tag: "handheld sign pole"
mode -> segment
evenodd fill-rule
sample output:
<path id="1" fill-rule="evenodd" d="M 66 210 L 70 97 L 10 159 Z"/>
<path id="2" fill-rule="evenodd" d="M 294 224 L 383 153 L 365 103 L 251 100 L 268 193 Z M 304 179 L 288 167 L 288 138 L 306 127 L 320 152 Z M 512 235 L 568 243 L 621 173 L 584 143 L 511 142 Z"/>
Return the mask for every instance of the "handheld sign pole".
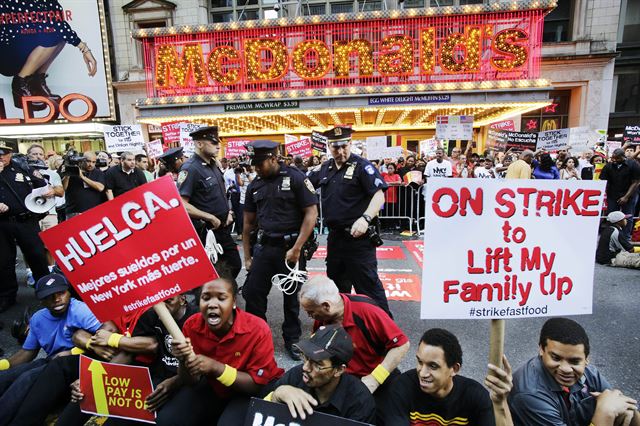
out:
<path id="1" fill-rule="evenodd" d="M 161 302 L 153 306 L 154 310 L 163 324 L 169 332 L 175 342 L 184 342 L 185 338 L 180 328 L 166 306 L 164 302 Z"/>
<path id="2" fill-rule="evenodd" d="M 502 360 L 504 349 L 504 337 L 506 320 L 500 319 L 491 319 L 490 339 L 489 362 L 497 367 L 502 368 Z M 489 374 L 494 374 L 491 370 Z"/>

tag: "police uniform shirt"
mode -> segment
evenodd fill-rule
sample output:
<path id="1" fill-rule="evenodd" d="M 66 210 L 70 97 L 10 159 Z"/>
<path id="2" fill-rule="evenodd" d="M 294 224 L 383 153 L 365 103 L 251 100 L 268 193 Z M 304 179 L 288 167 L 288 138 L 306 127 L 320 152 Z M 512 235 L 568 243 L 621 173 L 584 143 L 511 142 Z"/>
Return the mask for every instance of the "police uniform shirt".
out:
<path id="1" fill-rule="evenodd" d="M 25 170 L 17 165 L 13 161 L 0 172 L 0 203 L 4 203 L 9 207 L 8 211 L 0 216 L 14 216 L 25 213 L 31 213 L 26 208 L 24 204 L 24 199 L 35 188 L 46 186 L 47 182 L 44 179 L 35 175 L 32 169 Z"/>
<path id="2" fill-rule="evenodd" d="M 229 211 L 222 172 L 217 166 L 214 160 L 209 164 L 196 154 L 194 154 L 182 165 L 181 170 L 178 176 L 177 182 L 180 195 L 189 198 L 189 203 L 198 209 L 214 215 L 222 221 L 226 220 Z"/>
<path id="3" fill-rule="evenodd" d="M 275 237 L 281 237 L 290 233 L 298 232 L 302 223 L 304 215 L 303 208 L 318 204 L 318 200 L 313 186 L 303 173 L 297 169 L 280 163 L 280 170 L 277 176 L 267 179 L 258 177 L 250 183 L 247 189 L 244 207 L 245 211 L 256 213 L 260 228 L 265 231 L 268 236 Z"/>
<path id="4" fill-rule="evenodd" d="M 351 153 L 346 163 L 338 170 L 333 159 L 323 164 L 319 172 L 313 173 L 310 177 L 313 184 L 321 189 L 324 219 L 330 228 L 339 228 L 350 227 L 366 210 L 373 195 L 379 190 L 385 191 L 388 187 L 377 168 L 364 158 Z"/>

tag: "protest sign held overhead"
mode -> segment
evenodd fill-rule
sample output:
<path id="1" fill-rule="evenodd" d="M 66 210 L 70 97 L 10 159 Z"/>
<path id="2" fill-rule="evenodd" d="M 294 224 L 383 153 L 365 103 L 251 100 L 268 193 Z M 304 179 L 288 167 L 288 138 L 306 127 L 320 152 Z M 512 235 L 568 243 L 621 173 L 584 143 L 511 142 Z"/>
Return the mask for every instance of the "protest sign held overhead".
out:
<path id="1" fill-rule="evenodd" d="M 316 131 L 312 131 L 311 138 L 312 147 L 315 155 L 321 155 L 327 153 L 327 137 L 321 133 Z"/>
<path id="2" fill-rule="evenodd" d="M 630 142 L 634 144 L 640 144 L 640 126 L 636 125 L 627 125 L 629 126 L 625 126 L 625 129 L 623 134 L 623 138 L 624 142 Z"/>
<path id="3" fill-rule="evenodd" d="M 114 126 L 106 126 L 104 132 L 104 136 L 107 152 L 113 153 L 127 151 L 135 152 L 144 150 L 145 143 L 140 125 L 116 125 Z"/>
<path id="4" fill-rule="evenodd" d="M 436 139 L 445 140 L 471 140 L 473 137 L 473 116 L 436 116 Z"/>
<path id="5" fill-rule="evenodd" d="M 584 152 L 593 147 L 600 139 L 600 134 L 588 127 L 576 127 L 574 128 L 570 128 L 569 139 L 568 145 L 572 155 L 576 155 Z"/>
<path id="6" fill-rule="evenodd" d="M 559 129 L 557 130 L 552 130 L 540 132 L 538 134 L 538 138 L 537 142 L 536 149 L 543 149 L 546 151 L 556 151 L 567 147 L 569 140 L 570 129 Z"/>
<path id="7" fill-rule="evenodd" d="M 507 144 L 507 133 L 501 130 L 490 128 L 487 134 L 487 143 L 486 141 L 487 148 L 493 149 L 499 151 L 505 151 Z"/>
<path id="8" fill-rule="evenodd" d="M 594 262 L 597 234 L 605 186 L 604 182 L 590 181 L 530 180 L 510 181 L 431 179 L 427 185 L 422 298 L 421 318 L 445 319 L 484 318 L 495 319 L 588 314 L 592 312 Z M 568 228 L 582 236 L 579 245 L 566 238 L 549 238 L 549 235 L 562 235 Z"/>
<path id="9" fill-rule="evenodd" d="M 238 157 L 247 153 L 246 144 L 252 141 L 245 139 L 225 139 L 224 142 L 226 143 L 225 148 L 225 157 L 229 158 L 232 157 Z"/>
<path id="10" fill-rule="evenodd" d="M 490 124 L 488 128 L 499 130 L 501 130 L 516 131 L 515 124 L 516 123 L 512 120 L 502 120 L 504 121 L 495 122 Z"/>
<path id="11" fill-rule="evenodd" d="M 144 367 L 102 362 L 81 355 L 79 359 L 79 370 L 80 388 L 85 397 L 80 402 L 80 410 L 85 413 L 140 421 L 148 423 L 155 423 L 155 412 L 151 412 L 146 409 L 145 399 L 153 392 L 153 386 L 148 368 Z"/>
<path id="12" fill-rule="evenodd" d="M 308 137 L 299 138 L 295 136 L 289 135 L 285 135 L 285 146 L 287 154 L 293 156 L 299 156 L 303 158 L 307 158 L 313 156 L 312 148 L 311 139 Z"/>
<path id="13" fill-rule="evenodd" d="M 63 272 L 83 300 L 101 321 L 107 321 L 152 305 L 215 279 L 217 275 L 204 250 L 182 203 L 174 182 L 168 175 L 134 189 L 116 198 L 41 233 L 41 238 Z"/>
<path id="14" fill-rule="evenodd" d="M 184 156 L 188 157 L 192 156 L 195 151 L 195 147 L 194 142 L 190 135 L 190 133 L 194 132 L 199 129 L 207 126 L 203 124 L 193 123 L 179 123 L 179 136 L 180 146 L 184 147 L 183 152 Z"/>
<path id="15" fill-rule="evenodd" d="M 180 126 L 181 122 L 177 121 L 161 123 L 162 138 L 164 146 L 168 148 L 172 147 L 176 147 L 180 146 Z"/>
<path id="16" fill-rule="evenodd" d="M 149 157 L 153 159 L 157 158 L 162 155 L 164 151 L 162 141 L 158 139 L 145 144 L 146 145 L 146 151 Z"/>

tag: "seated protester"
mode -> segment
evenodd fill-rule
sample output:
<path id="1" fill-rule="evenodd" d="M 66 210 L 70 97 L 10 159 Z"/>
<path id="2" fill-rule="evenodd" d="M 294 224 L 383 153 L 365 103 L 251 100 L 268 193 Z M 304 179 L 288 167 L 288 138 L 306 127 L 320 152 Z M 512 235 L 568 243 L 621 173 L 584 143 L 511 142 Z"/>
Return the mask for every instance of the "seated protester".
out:
<path id="1" fill-rule="evenodd" d="M 287 404 L 292 416 L 304 420 L 315 412 L 319 412 L 366 423 L 374 423 L 376 408 L 373 397 L 364 384 L 357 378 L 345 372 L 346 366 L 353 354 L 353 343 L 351 338 L 343 328 L 338 325 L 332 324 L 325 326 L 321 326 L 309 339 L 301 341 L 294 346 L 300 352 L 303 363 L 287 371 L 284 376 L 267 387 L 273 390 L 264 398 L 269 401 Z"/>
<path id="2" fill-rule="evenodd" d="M 148 410 L 157 411 L 168 398 L 171 393 L 180 386 L 177 375 L 178 361 L 170 351 L 172 338 L 170 334 L 154 310 L 150 309 L 143 313 L 137 321 L 131 337 L 123 336 L 117 333 L 104 329 L 98 330 L 95 335 L 91 337 L 90 347 L 105 345 L 109 347 L 117 347 L 121 354 L 111 362 L 148 366 L 155 391 L 147 397 Z M 67 405 L 58 418 L 58 424 L 67 426 L 76 425 L 83 425 L 91 416 L 80 412 L 79 403 L 84 397 L 79 386 L 79 381 L 75 380 L 71 386 L 71 403 Z M 180 328 L 188 318 L 197 311 L 187 303 L 186 295 L 178 295 L 164 301 L 170 313 Z M 103 425 L 126 424 L 123 420 L 109 419 Z M 148 354 L 154 354 L 153 360 L 149 359 Z M 77 371 L 77 360 L 75 369 Z M 135 354 L 139 355 L 134 359 Z"/>
<path id="3" fill-rule="evenodd" d="M 284 372 L 276 365 L 271 330 L 266 321 L 236 308 L 237 287 L 234 280 L 220 278 L 203 285 L 200 297 L 200 314 L 193 315 L 184 323 L 183 330 L 186 342 L 172 342 L 172 351 L 179 361 L 178 373 L 184 385 L 157 411 L 157 425 L 179 425 L 215 424 L 225 408 L 233 399 L 244 398 L 248 405 L 249 397 L 260 394 L 262 386 L 281 376 Z"/>
<path id="4" fill-rule="evenodd" d="M 610 385 L 594 366 L 587 363 L 590 350 L 589 339 L 584 329 L 575 321 L 565 318 L 553 318 L 546 321 L 541 330 L 539 341 L 539 355 L 531 359 L 514 373 L 514 386 L 509 399 L 509 405 L 516 425 L 552 425 L 585 426 L 591 425 L 604 426 L 623 424 L 622 420 L 633 420 L 631 424 L 636 425 L 640 424 L 640 417 L 636 408 L 636 401 L 623 395 L 620 391 L 612 390 Z"/>
<path id="5" fill-rule="evenodd" d="M 596 262 L 603 265 L 640 269 L 640 247 L 634 247 L 621 231 L 625 228 L 627 222 L 631 216 L 620 211 L 610 212 L 607 218 L 607 223 L 602 226 L 596 252 Z"/>
<path id="6" fill-rule="evenodd" d="M 303 285 L 299 294 L 301 306 L 315 322 L 313 327 L 316 331 L 320 325 L 335 324 L 341 325 L 351 337 L 357 349 L 347 367 L 346 372 L 360 378 L 373 394 L 386 380 L 391 373 L 400 374 L 396 369 L 409 350 L 410 344 L 408 338 L 384 310 L 377 306 L 373 300 L 365 296 L 339 293 L 338 289 L 334 282 L 325 276 L 315 276 Z"/>
<path id="7" fill-rule="evenodd" d="M 68 283 L 65 277 L 59 274 L 49 274 L 40 278 L 36 284 L 35 291 L 36 296 L 45 307 L 31 316 L 29 332 L 21 349 L 8 359 L 0 360 L 0 399 L 0 424 L 5 425 L 14 417 L 23 400 L 38 377 L 52 358 L 69 356 L 73 347 L 72 336 L 73 332 L 81 329 L 92 333 L 96 331 L 101 325 L 85 303 L 71 298 Z M 45 351 L 47 358 L 35 359 L 41 348 Z"/>
<path id="8" fill-rule="evenodd" d="M 506 398 L 511 386 L 511 368 L 506 358 L 503 357 L 504 370 L 489 364 L 490 373 L 485 380 L 485 385 L 490 389 L 490 393 L 476 381 L 458 374 L 462 364 L 462 350 L 456 336 L 444 329 L 430 329 L 423 334 L 416 355 L 418 368 L 404 372 L 391 386 L 388 396 L 379 410 L 383 420 L 382 425 L 393 426 L 428 424 L 453 424 L 481 426 L 497 426 L 512 425 Z"/>

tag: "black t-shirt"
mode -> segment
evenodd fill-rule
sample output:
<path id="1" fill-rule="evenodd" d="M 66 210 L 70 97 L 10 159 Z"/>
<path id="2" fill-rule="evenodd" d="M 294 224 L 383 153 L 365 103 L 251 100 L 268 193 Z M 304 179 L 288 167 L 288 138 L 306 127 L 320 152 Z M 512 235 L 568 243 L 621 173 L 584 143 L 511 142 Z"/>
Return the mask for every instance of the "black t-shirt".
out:
<path id="1" fill-rule="evenodd" d="M 333 394 L 329 400 L 323 404 L 313 408 L 315 411 L 356 421 L 367 423 L 374 423 L 376 411 L 376 407 L 374 398 L 367 388 L 357 377 L 344 373 L 341 377 L 339 382 Z M 268 385 L 263 391 L 265 395 L 284 385 L 289 385 L 303 390 L 318 400 L 313 390 L 306 386 L 302 377 L 302 365 L 299 365 L 289 370 L 279 379 L 275 382 Z"/>
<path id="2" fill-rule="evenodd" d="M 116 197 L 128 191 L 148 182 L 142 170 L 135 168 L 128 173 L 124 172 L 121 165 L 117 165 L 108 169 L 105 173 L 105 183 L 106 189 L 110 189 L 113 193 L 113 196 Z"/>
<path id="3" fill-rule="evenodd" d="M 150 366 L 150 372 L 155 383 L 158 383 L 177 374 L 178 361 L 172 354 L 170 350 L 171 348 L 172 337 L 156 313 L 153 309 L 149 309 L 140 317 L 132 334 L 134 336 L 140 336 L 155 337 L 158 343 L 158 350 L 155 358 L 153 362 Z M 181 330 L 185 321 L 197 311 L 188 304 L 184 317 L 176 321 Z"/>
<path id="4" fill-rule="evenodd" d="M 619 165 L 612 163 L 607 163 L 603 168 L 600 174 L 600 180 L 607 180 L 607 188 L 606 190 L 607 196 L 617 199 L 625 195 L 632 183 L 637 180 L 640 180 L 640 165 L 634 160 L 630 159 L 626 159 L 623 163 Z"/>
<path id="5" fill-rule="evenodd" d="M 425 393 L 420 389 L 417 371 L 413 369 L 404 373 L 392 384 L 386 400 L 383 405 L 382 412 L 383 424 L 387 426 L 419 425 L 430 424 L 444 425 L 453 424 L 467 424 L 477 426 L 495 426 L 495 419 L 489 393 L 482 385 L 474 380 L 458 375 L 453 377 L 453 389 L 442 401 Z"/>
<path id="6" fill-rule="evenodd" d="M 66 191 L 65 190 L 66 210 L 67 213 L 82 213 L 106 201 L 106 197 L 103 192 L 97 191 L 89 186 L 79 176 L 70 176 Z M 83 172 L 87 178 L 93 181 L 100 183 L 105 184 L 105 176 L 103 172 L 98 169 L 93 169 L 91 172 Z"/>

